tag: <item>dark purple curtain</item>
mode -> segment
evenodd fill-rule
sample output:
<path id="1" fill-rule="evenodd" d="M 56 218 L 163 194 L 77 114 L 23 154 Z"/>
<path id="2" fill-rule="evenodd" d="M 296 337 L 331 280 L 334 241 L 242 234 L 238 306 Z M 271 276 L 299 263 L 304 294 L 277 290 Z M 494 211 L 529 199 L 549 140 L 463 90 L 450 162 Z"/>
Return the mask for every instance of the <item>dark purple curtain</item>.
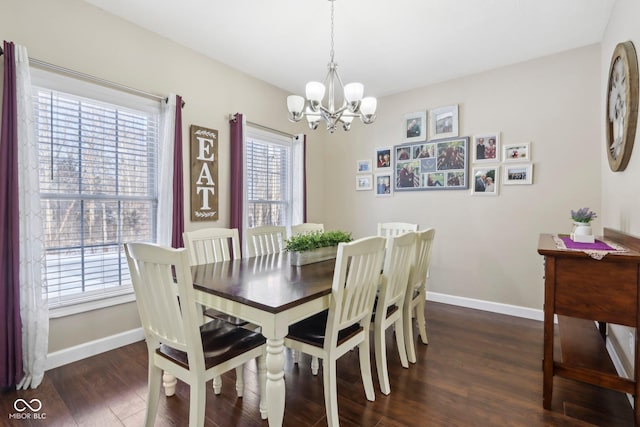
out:
<path id="1" fill-rule="evenodd" d="M 18 174 L 17 145 L 18 144 L 16 74 L 14 43 L 4 41 L 4 75 L 1 130 L 0 139 L 0 389 L 15 388 L 23 376 L 21 325 L 19 291 L 19 257 Z"/>
<path id="2" fill-rule="evenodd" d="M 243 216 L 243 115 L 237 112 L 230 120 L 230 210 L 230 227 L 238 229 L 240 243 L 242 242 Z"/>
<path id="3" fill-rule="evenodd" d="M 181 117 L 182 105 L 182 97 L 176 94 L 175 132 L 174 137 L 174 164 L 173 193 L 173 210 L 172 233 L 172 248 L 179 248 L 184 247 L 183 241 L 184 223 L 184 198 L 182 140 L 182 121 Z"/>
<path id="4" fill-rule="evenodd" d="M 306 153 L 306 135 L 303 135 L 303 157 L 302 161 L 303 169 L 303 211 L 302 215 L 303 219 L 303 223 L 307 223 L 307 188 Z"/>

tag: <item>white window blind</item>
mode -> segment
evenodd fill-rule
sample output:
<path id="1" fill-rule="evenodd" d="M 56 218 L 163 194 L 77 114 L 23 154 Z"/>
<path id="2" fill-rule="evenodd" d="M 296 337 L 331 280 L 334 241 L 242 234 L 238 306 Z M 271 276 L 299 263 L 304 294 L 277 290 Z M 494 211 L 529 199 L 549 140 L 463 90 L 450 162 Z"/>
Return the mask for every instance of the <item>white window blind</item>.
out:
<path id="1" fill-rule="evenodd" d="M 246 141 L 245 153 L 246 175 L 246 201 L 245 205 L 246 219 L 245 227 L 250 228 L 269 225 L 289 226 L 291 219 L 291 178 L 292 152 L 290 139 L 271 135 L 261 135 L 254 130 L 249 132 Z"/>
<path id="2" fill-rule="evenodd" d="M 157 175 L 159 124 L 159 104 L 155 110 L 148 108 L 148 100 L 141 101 L 141 109 L 132 108 L 132 97 L 127 95 L 127 107 L 54 89 L 34 82 L 33 93 L 36 133 L 39 145 L 40 187 L 45 236 L 47 291 L 50 309 L 57 307 L 133 292 L 122 242 L 135 241 L 155 241 L 155 228 L 157 201 Z"/>

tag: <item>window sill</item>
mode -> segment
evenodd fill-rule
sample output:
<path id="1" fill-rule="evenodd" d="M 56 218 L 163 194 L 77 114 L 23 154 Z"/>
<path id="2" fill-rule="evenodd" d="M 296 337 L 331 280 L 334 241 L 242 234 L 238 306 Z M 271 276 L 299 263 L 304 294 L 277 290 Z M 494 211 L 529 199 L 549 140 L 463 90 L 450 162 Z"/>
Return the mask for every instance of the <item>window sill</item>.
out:
<path id="1" fill-rule="evenodd" d="M 70 304 L 60 307 L 50 308 L 49 313 L 49 318 L 59 318 L 73 315 L 85 312 L 109 307 L 135 301 L 135 295 L 132 290 L 124 294 L 116 295 L 89 301 L 80 301 L 77 303 Z"/>

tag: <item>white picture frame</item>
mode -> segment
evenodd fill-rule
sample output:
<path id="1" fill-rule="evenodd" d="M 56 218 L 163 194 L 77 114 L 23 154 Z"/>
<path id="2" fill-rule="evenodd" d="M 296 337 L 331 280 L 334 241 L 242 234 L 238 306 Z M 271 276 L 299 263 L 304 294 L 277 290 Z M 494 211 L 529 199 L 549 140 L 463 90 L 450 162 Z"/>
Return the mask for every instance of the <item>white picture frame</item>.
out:
<path id="1" fill-rule="evenodd" d="M 485 133 L 474 135 L 472 145 L 473 152 L 472 163 L 492 163 L 499 162 L 501 154 L 500 143 L 500 132 L 492 132 L 490 133 Z"/>
<path id="2" fill-rule="evenodd" d="M 419 111 L 417 112 L 404 114 L 402 124 L 402 141 L 405 143 L 422 141 L 426 141 L 427 137 L 427 111 Z"/>
<path id="3" fill-rule="evenodd" d="M 500 167 L 499 165 L 485 165 L 487 166 L 475 167 L 472 168 L 472 175 L 470 185 L 472 195 L 481 196 L 495 196 L 499 195 Z"/>
<path id="4" fill-rule="evenodd" d="M 505 164 L 503 170 L 504 170 L 503 179 L 503 185 L 531 185 L 533 182 L 533 163 L 515 163 L 513 164 Z"/>
<path id="5" fill-rule="evenodd" d="M 391 197 L 393 193 L 393 171 L 382 173 L 375 173 L 375 189 L 376 197 Z"/>
<path id="6" fill-rule="evenodd" d="M 525 143 L 503 144 L 503 162 L 531 162 L 531 146 L 530 142 L 523 142 Z"/>
<path id="7" fill-rule="evenodd" d="M 460 136 L 459 135 L 458 104 L 440 107 L 429 110 L 429 124 L 428 128 L 429 132 L 429 140 L 456 137 Z"/>
<path id="8" fill-rule="evenodd" d="M 372 172 L 372 164 L 370 159 L 365 159 L 363 160 L 358 160 L 357 162 L 356 169 L 357 174 L 370 173 Z"/>
<path id="9" fill-rule="evenodd" d="M 355 178 L 356 187 L 356 191 L 361 191 L 372 190 L 373 186 L 372 181 L 372 175 L 370 174 L 365 174 L 363 175 L 357 175 Z"/>
<path id="10" fill-rule="evenodd" d="M 375 157 L 376 161 L 375 170 L 381 171 L 392 170 L 392 147 L 382 147 L 376 149 Z"/>

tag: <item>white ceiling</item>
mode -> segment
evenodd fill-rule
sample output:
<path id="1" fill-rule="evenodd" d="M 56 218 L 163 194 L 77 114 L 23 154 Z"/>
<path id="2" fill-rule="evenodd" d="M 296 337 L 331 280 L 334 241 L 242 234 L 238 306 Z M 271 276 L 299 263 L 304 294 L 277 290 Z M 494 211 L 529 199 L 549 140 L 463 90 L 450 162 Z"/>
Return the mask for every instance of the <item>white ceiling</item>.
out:
<path id="1" fill-rule="evenodd" d="M 600 42 L 615 0 L 392 0 L 335 0 L 335 59 L 344 82 L 359 81 L 365 85 L 365 94 L 379 97 L 478 72 Z M 324 79 L 330 51 L 330 0 L 84 0 L 98 7 L 255 77 L 293 93 L 303 94 L 306 81 Z"/>

